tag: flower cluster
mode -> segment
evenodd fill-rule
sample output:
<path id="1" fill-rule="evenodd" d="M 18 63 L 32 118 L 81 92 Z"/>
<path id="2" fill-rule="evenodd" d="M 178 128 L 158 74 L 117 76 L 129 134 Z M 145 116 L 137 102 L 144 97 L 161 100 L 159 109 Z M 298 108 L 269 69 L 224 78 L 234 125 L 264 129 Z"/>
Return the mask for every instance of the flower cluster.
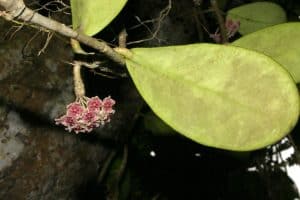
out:
<path id="1" fill-rule="evenodd" d="M 227 35 L 226 34 L 227 38 L 231 38 L 232 37 L 236 34 L 240 27 L 240 23 L 239 21 L 235 21 L 231 19 L 226 19 L 225 24 L 226 31 Z M 220 35 L 218 28 L 217 30 L 214 34 L 210 34 L 210 38 L 212 38 L 216 43 L 220 43 L 221 41 L 221 33 Z"/>
<path id="2" fill-rule="evenodd" d="M 61 125 L 65 126 L 65 130 L 69 131 L 69 132 L 73 131 L 77 134 L 80 133 L 91 132 L 93 129 L 110 121 L 111 115 L 116 111 L 112 108 L 115 102 L 110 96 L 105 98 L 102 100 L 97 96 L 90 98 L 84 96 L 84 97 L 79 98 L 74 102 L 68 105 L 67 104 L 67 109 L 66 114 L 59 118 L 55 119 L 57 125 L 61 124 Z"/>

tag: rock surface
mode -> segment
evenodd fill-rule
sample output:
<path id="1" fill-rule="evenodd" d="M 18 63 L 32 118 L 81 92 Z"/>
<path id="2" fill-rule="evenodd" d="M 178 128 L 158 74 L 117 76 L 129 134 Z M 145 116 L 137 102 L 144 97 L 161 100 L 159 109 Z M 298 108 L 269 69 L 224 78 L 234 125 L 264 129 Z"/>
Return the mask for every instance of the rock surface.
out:
<path id="1" fill-rule="evenodd" d="M 47 35 L 42 33 L 32 38 L 38 31 L 26 27 L 19 31 L 10 39 L 5 36 L 6 31 L 13 25 L 0 19 L 0 58 L 1 62 L 0 75 L 0 199 L 11 199 L 15 200 L 24 199 L 78 199 L 78 193 L 83 193 L 88 183 L 95 181 L 108 153 L 120 138 L 126 139 L 135 115 L 143 103 L 129 79 L 118 81 L 113 88 L 106 84 L 102 87 L 107 87 L 104 95 L 114 94 L 113 98 L 117 101 L 116 112 L 110 124 L 100 128 L 88 135 L 77 135 L 64 131 L 62 127 L 55 126 L 54 119 L 65 112 L 65 106 L 74 100 L 71 65 L 65 63 L 72 61 L 73 54 L 66 38 L 54 37 L 50 42 L 45 52 L 38 56 L 38 52 L 43 48 Z M 108 140 L 112 141 L 110 146 L 104 142 Z M 94 79 L 98 79 L 97 75 Z"/>
<path id="2" fill-rule="evenodd" d="M 0 136 L 0 154 L 1 158 L 0 165 L 0 199 L 76 199 L 76 195 L 86 183 L 95 177 L 101 165 L 101 161 L 105 156 L 107 150 L 100 146 L 81 139 L 75 135 L 67 134 L 57 128 L 50 128 L 48 125 L 37 122 L 27 122 L 27 116 L 22 116 L 16 111 L 3 106 L 1 107 Z"/>

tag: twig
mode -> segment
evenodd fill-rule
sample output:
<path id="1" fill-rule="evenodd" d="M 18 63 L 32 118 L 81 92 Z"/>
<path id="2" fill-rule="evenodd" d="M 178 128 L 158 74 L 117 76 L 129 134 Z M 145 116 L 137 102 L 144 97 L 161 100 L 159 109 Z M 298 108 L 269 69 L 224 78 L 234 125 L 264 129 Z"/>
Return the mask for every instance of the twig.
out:
<path id="1" fill-rule="evenodd" d="M 26 50 L 30 43 L 37 37 L 40 32 L 40 30 L 37 32 L 27 41 L 22 49 L 22 54 L 24 57 L 28 55 L 26 55 Z"/>
<path id="2" fill-rule="evenodd" d="M 201 41 L 203 40 L 203 33 L 201 23 L 198 17 L 197 11 L 195 7 L 192 8 L 193 14 L 193 18 L 196 25 L 196 28 L 198 36 L 198 40 Z"/>
<path id="3" fill-rule="evenodd" d="M 222 17 L 221 10 L 219 8 L 216 0 L 211 0 L 211 2 L 210 0 L 211 6 L 214 11 L 220 28 L 221 38 L 221 43 L 228 43 L 227 33 L 224 22 L 224 18 Z"/>
<path id="4" fill-rule="evenodd" d="M 31 4 L 34 5 L 34 4 L 40 7 L 39 9 L 35 9 L 35 11 L 43 10 L 43 9 L 49 12 L 55 13 L 57 12 L 61 12 L 65 14 L 71 14 L 71 13 L 66 11 L 70 10 L 70 6 L 65 3 L 61 0 L 52 0 L 44 4 L 42 4 L 37 1 L 36 1 Z M 51 8 L 52 7 L 54 8 Z"/>
<path id="5" fill-rule="evenodd" d="M 127 48 L 126 47 L 127 33 L 125 27 L 120 33 L 118 38 L 119 46 L 119 47 L 123 48 Z"/>
<path id="6" fill-rule="evenodd" d="M 48 32 L 46 41 L 45 42 L 45 43 L 42 48 L 38 53 L 38 56 L 42 54 L 45 50 L 49 44 L 51 40 L 52 36 L 53 38 L 54 33 L 52 32 Z"/>
<path id="7" fill-rule="evenodd" d="M 8 40 L 11 40 L 17 32 L 21 30 L 22 29 L 24 25 L 22 24 L 23 25 L 13 26 L 12 26 L 6 33 L 4 37 L 4 39 L 7 39 L 8 38 Z M 16 28 L 16 30 L 14 30 L 11 34 L 10 33 L 11 31 L 13 28 Z M 9 36 L 8 36 L 9 34 L 10 34 L 11 35 Z"/>
<path id="8" fill-rule="evenodd" d="M 82 43 L 95 49 L 104 54 L 109 58 L 117 63 L 121 65 L 126 65 L 123 57 L 117 53 L 110 47 L 104 42 L 101 42 L 96 39 L 83 34 L 78 32 L 63 24 L 56 21 L 43 16 L 29 8 L 27 8 L 22 0 L 0 0 L 0 4 L 6 11 L 1 11 L 0 16 L 4 17 L 7 20 L 11 21 L 15 19 L 17 20 L 21 20 L 25 22 L 37 25 L 42 27 L 56 32 L 67 37 L 75 39 Z"/>
<path id="9" fill-rule="evenodd" d="M 109 72 L 114 75 L 111 75 L 105 74 L 101 72 L 97 72 L 95 69 L 91 69 L 90 71 L 95 74 L 98 75 L 99 75 L 103 77 L 113 79 L 122 78 L 126 78 L 128 77 L 126 73 L 118 73 L 120 74 L 116 73 L 112 72 L 112 71 L 105 67 L 100 67 L 100 66 L 98 67 L 100 71 Z"/>
<path id="10" fill-rule="evenodd" d="M 77 60 L 73 62 L 63 62 L 65 63 L 74 66 L 79 64 L 81 67 L 85 67 L 89 69 L 90 69 L 91 72 L 95 74 L 100 75 L 107 78 L 115 79 L 119 77 L 124 78 L 128 77 L 126 73 L 115 73 L 114 71 L 107 67 L 101 66 L 103 63 L 99 61 L 95 61 L 90 63 L 82 61 L 79 61 Z M 97 72 L 96 69 L 99 69 L 100 72 Z M 105 74 L 101 72 L 109 73 L 109 74 Z M 109 75 L 110 73 L 112 75 Z"/>
<path id="11" fill-rule="evenodd" d="M 140 21 L 141 25 L 145 26 L 152 36 L 148 38 L 140 40 L 129 42 L 126 44 L 128 45 L 140 43 L 152 40 L 156 37 L 161 27 L 162 22 L 168 15 L 172 7 L 172 0 L 169 0 L 168 3 L 168 4 L 160 13 L 158 18 L 157 19 L 157 26 L 155 31 L 153 32 L 142 22 L 141 22 L 138 17 L 137 19 Z M 152 19 L 151 21 L 153 21 Z"/>

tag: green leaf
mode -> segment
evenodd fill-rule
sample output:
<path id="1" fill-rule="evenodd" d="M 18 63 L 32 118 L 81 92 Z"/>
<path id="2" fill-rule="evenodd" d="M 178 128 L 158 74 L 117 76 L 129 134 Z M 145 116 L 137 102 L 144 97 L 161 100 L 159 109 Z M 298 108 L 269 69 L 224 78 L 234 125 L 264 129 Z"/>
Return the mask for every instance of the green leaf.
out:
<path id="1" fill-rule="evenodd" d="M 128 0 L 71 0 L 72 21 L 73 25 L 73 29 L 80 29 L 84 33 L 91 36 L 99 32 L 109 24 L 119 13 L 124 6 Z"/>
<path id="2" fill-rule="evenodd" d="M 295 126 L 299 112 L 299 95 L 295 84 L 291 77 L 280 65 L 270 58 L 262 54 L 237 47 L 221 45 L 203 44 L 194 44 L 196 45 L 177 46 L 154 48 L 136 48 L 131 50 L 131 54 L 127 55 L 126 62 L 129 72 L 137 88 L 147 103 L 159 117 L 178 132 L 199 143 L 209 146 L 225 149 L 241 151 L 253 150 L 264 147 L 277 141 L 286 135 Z"/>
<path id="3" fill-rule="evenodd" d="M 243 37 L 233 42 L 232 45 L 250 49 L 261 52 L 269 56 L 279 63 L 288 70 L 296 82 L 299 83 L 300 81 L 300 27 L 300 23 L 285 23 L 263 29 Z"/>
<path id="4" fill-rule="evenodd" d="M 257 2 L 255 3 L 251 3 L 238 7 L 232 9 L 228 11 L 227 18 L 240 21 L 240 27 L 239 32 L 243 35 L 251 33 L 266 27 L 286 22 L 287 21 L 285 12 L 279 5 L 269 2 Z"/>

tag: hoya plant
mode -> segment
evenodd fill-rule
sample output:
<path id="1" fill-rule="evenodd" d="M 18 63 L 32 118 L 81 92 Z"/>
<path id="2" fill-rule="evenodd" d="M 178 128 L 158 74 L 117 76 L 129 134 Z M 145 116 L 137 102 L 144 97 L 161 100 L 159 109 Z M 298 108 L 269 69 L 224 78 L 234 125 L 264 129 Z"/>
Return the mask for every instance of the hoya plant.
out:
<path id="1" fill-rule="evenodd" d="M 157 115 L 167 124 L 179 133 L 188 138 L 201 144 L 222 149 L 241 151 L 247 151 L 262 148 L 276 142 L 288 134 L 296 124 L 299 116 L 299 93 L 296 85 L 300 80 L 299 38 L 300 23 L 286 23 L 286 15 L 282 8 L 274 3 L 262 2 L 254 3 L 234 8 L 227 13 L 226 22 L 222 21 L 222 16 L 218 13 L 217 18 L 221 28 L 209 36 L 218 44 L 207 43 L 149 48 L 145 47 L 128 49 L 123 45 L 113 49 L 104 42 L 91 37 L 107 26 L 118 14 L 125 5 L 127 0 L 71 0 L 72 21 L 73 29 L 45 17 L 26 7 L 22 0 L 0 0 L 0 5 L 6 9 L 0 14 L 8 20 L 23 20 L 58 32 L 72 39 L 74 52 L 87 53 L 80 50 L 80 43 L 87 45 L 103 53 L 109 58 L 122 66 L 126 66 L 131 77 L 141 95 L 153 111 Z M 115 101 L 109 96 L 102 100 L 97 97 L 86 97 L 82 80 L 80 74 L 80 68 L 84 63 L 74 61 L 74 82 L 76 98 L 74 102 L 67 106 L 66 114 L 56 119 L 56 123 L 64 125 L 67 130 L 82 133 L 90 132 L 95 128 L 109 122 L 115 111 L 113 107 Z M 229 43 L 237 31 L 243 36 L 239 39 Z M 216 9 L 214 0 L 211 7 Z"/>

